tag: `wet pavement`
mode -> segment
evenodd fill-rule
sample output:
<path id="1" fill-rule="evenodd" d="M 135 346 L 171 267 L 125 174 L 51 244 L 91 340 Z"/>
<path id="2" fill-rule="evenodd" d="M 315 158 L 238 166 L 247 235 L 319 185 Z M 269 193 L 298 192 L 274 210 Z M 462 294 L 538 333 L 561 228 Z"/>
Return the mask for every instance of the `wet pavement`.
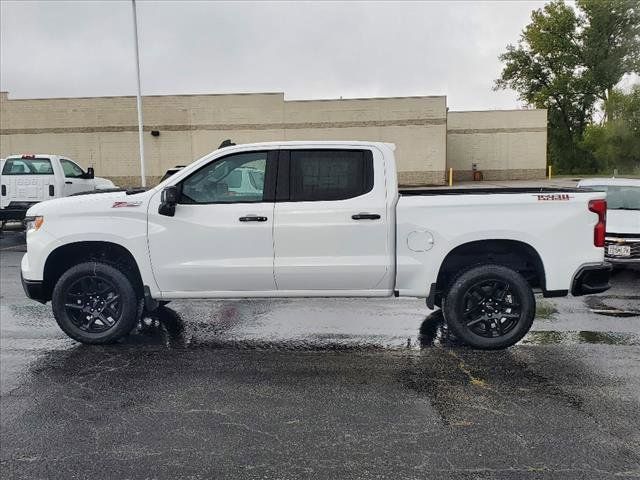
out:
<path id="1" fill-rule="evenodd" d="M 632 271 L 617 272 L 613 290 L 593 297 L 542 300 L 532 331 L 519 345 L 505 351 L 483 352 L 462 347 L 448 332 L 438 311 L 430 315 L 423 301 L 410 299 L 330 299 L 173 302 L 140 325 L 136 332 L 115 346 L 87 347 L 68 339 L 56 326 L 49 307 L 25 299 L 19 281 L 19 264 L 24 248 L 20 234 L 7 232 L 0 241 L 0 473 L 3 478 L 364 478 L 542 479 L 640 478 L 640 273 Z"/>

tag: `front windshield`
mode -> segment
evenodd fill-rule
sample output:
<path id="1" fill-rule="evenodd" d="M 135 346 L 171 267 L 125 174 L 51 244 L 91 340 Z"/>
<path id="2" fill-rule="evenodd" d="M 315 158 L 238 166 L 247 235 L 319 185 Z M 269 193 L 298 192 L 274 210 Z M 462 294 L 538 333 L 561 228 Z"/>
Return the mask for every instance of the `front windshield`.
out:
<path id="1" fill-rule="evenodd" d="M 640 187 L 634 186 L 602 185 L 604 186 L 589 186 L 588 188 L 592 190 L 603 191 L 607 192 L 607 208 L 610 210 L 640 210 Z"/>

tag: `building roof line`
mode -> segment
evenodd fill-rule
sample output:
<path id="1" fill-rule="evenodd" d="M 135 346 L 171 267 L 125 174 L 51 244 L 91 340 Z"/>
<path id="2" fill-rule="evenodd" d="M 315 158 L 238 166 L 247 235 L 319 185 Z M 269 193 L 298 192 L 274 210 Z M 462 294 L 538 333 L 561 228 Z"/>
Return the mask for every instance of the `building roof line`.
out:
<path id="1" fill-rule="evenodd" d="M 271 96 L 275 95 L 282 96 L 285 102 L 324 102 L 347 101 L 364 101 L 387 100 L 418 99 L 446 99 L 446 95 L 420 95 L 398 96 L 363 97 L 335 98 L 303 99 L 285 99 L 285 92 L 239 92 L 237 93 L 207 93 L 185 94 L 167 94 L 143 95 L 142 98 L 191 97 L 211 97 L 234 96 Z M 135 95 L 117 95 L 95 96 L 67 97 L 51 97 L 29 98 L 8 98 L 9 92 L 4 91 L 0 93 L 6 94 L 6 99 L 10 101 L 39 101 L 72 100 L 90 100 L 113 99 L 136 99 Z"/>
<path id="2" fill-rule="evenodd" d="M 284 96 L 284 92 L 241 92 L 239 93 L 224 93 L 190 94 L 169 94 L 143 95 L 142 98 L 154 98 L 177 97 L 194 97 L 217 96 L 248 96 L 253 95 L 257 96 L 268 95 L 279 95 Z M 63 100 L 88 100 L 111 99 L 135 99 L 136 95 L 109 95 L 107 96 L 101 96 L 65 97 L 53 97 L 31 98 L 6 98 L 10 101 L 40 101 Z M 0 93 L 4 93 L 8 94 L 8 92 L 0 92 Z"/>
<path id="3" fill-rule="evenodd" d="M 289 100 L 285 99 L 285 102 L 325 102 L 332 101 L 330 102 L 341 101 L 351 101 L 355 100 L 360 101 L 383 100 L 391 100 L 414 99 L 438 99 L 442 98 L 447 99 L 446 95 L 415 95 L 411 96 L 392 96 L 370 97 L 339 98 L 313 99 Z"/>

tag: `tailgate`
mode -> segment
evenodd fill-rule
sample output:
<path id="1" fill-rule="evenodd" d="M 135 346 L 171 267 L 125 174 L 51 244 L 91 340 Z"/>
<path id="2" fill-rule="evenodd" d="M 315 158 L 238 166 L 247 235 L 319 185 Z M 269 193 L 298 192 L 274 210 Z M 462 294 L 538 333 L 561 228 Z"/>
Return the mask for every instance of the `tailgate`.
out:
<path id="1" fill-rule="evenodd" d="M 54 175 L 3 175 L 1 180 L 4 195 L 0 196 L 0 207 L 5 208 L 12 202 L 39 202 L 52 198 L 49 187 L 54 185 Z"/>
<path id="2" fill-rule="evenodd" d="M 52 163 L 49 158 L 39 157 L 32 155 L 24 155 L 20 157 L 10 157 L 5 160 L 0 177 L 2 191 L 0 197 L 0 207 L 7 208 L 13 203 L 34 203 L 46 200 L 54 196 L 55 175 Z"/>

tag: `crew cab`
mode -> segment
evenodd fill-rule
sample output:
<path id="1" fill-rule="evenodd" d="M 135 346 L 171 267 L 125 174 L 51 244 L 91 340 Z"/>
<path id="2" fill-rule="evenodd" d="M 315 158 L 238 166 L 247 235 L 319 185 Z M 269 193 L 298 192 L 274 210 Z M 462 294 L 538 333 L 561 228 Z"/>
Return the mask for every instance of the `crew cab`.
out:
<path id="1" fill-rule="evenodd" d="M 581 180 L 578 184 L 578 188 L 603 191 L 607 193 L 607 229 L 605 241 L 605 257 L 614 267 L 640 266 L 640 179 L 612 178 L 593 178 Z"/>
<path id="2" fill-rule="evenodd" d="M 29 207 L 41 201 L 62 197 L 84 192 L 116 188 L 110 180 L 94 176 L 93 168 L 89 167 L 86 172 L 74 161 L 63 156 L 48 154 L 30 155 L 13 155 L 8 157 L 0 162 L 0 217 L 2 221 L 23 219 Z"/>
<path id="3" fill-rule="evenodd" d="M 604 262 L 605 193 L 571 189 L 430 189 L 398 190 L 393 144 L 349 141 L 315 142 L 262 143 L 224 147 L 190 164 L 148 191 L 107 193 L 52 200 L 37 204 L 28 211 L 27 251 L 20 266 L 26 295 L 41 302 L 52 301 L 53 313 L 60 327 L 71 337 L 83 343 L 111 343 L 132 331 L 143 309 L 151 310 L 172 299 L 263 297 L 315 297 L 423 297 L 430 309 L 440 306 L 452 331 L 472 347 L 493 349 L 511 346 L 528 333 L 535 315 L 535 290 L 546 296 L 581 295 L 607 290 L 611 266 Z M 233 191 L 229 183 L 240 169 L 258 173 L 246 188 Z"/>

